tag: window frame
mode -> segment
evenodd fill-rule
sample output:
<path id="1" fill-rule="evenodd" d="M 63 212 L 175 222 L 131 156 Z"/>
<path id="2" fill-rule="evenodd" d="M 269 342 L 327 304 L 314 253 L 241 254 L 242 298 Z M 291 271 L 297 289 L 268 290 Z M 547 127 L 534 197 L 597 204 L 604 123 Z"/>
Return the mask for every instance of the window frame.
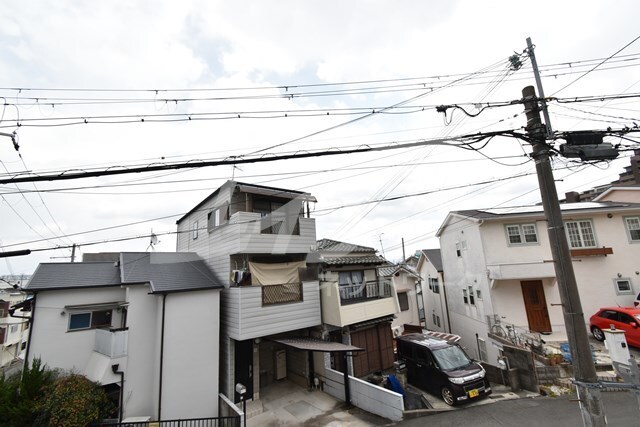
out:
<path id="1" fill-rule="evenodd" d="M 198 220 L 194 221 L 192 229 L 192 239 L 195 240 L 198 238 Z"/>
<path id="2" fill-rule="evenodd" d="M 626 278 L 622 277 L 620 278 L 614 278 L 613 280 L 617 296 L 618 295 L 635 295 L 635 292 L 630 278 Z M 628 283 L 629 290 L 621 290 L 619 285 L 621 282 L 625 282 Z"/>
<path id="3" fill-rule="evenodd" d="M 589 218 L 587 219 L 565 220 L 563 226 L 564 224 L 566 238 L 570 249 L 579 249 L 598 248 L 598 240 L 597 238 L 593 220 Z M 574 246 L 571 237 L 568 224 L 578 224 L 578 236 L 580 239 L 581 246 Z M 590 227 L 593 240 L 593 245 L 584 245 L 584 233 L 582 227 L 582 223 L 588 223 Z"/>
<path id="4" fill-rule="evenodd" d="M 466 289 L 462 289 L 463 293 L 463 301 L 465 305 L 469 305 L 468 292 L 469 291 L 465 288 Z"/>
<path id="5" fill-rule="evenodd" d="M 475 306 L 475 293 L 473 287 L 474 286 L 468 286 L 468 292 L 469 300 L 469 304 Z"/>
<path id="6" fill-rule="evenodd" d="M 504 224 L 505 231 L 505 235 L 507 242 L 508 246 L 524 246 L 539 245 L 540 243 L 538 234 L 537 229 L 537 224 L 534 222 L 530 223 L 520 223 Z M 531 236 L 532 234 L 525 234 L 524 228 L 530 226 L 533 228 L 533 235 L 535 237 L 535 241 L 527 241 L 527 236 Z M 511 236 L 516 236 L 516 234 L 510 234 L 509 231 L 510 228 L 516 228 L 518 233 L 517 235 L 521 242 L 511 242 Z"/>
<path id="7" fill-rule="evenodd" d="M 434 293 L 439 294 L 440 292 L 439 282 L 438 278 L 432 278 L 430 277 L 428 278 L 429 282 L 429 287 L 432 291 Z"/>
<path id="8" fill-rule="evenodd" d="M 96 329 L 108 327 L 112 327 L 113 313 L 113 309 L 109 309 L 105 310 L 89 310 L 77 311 L 69 312 L 67 327 L 67 332 L 71 332 Z M 72 318 L 75 316 L 85 315 L 89 313 L 89 319 L 88 326 L 78 327 L 71 328 Z M 94 322 L 94 313 L 108 313 L 109 320 L 109 324 L 103 323 L 98 324 Z"/>
<path id="9" fill-rule="evenodd" d="M 630 243 L 635 244 L 640 244 L 640 216 L 625 216 L 623 218 L 628 239 Z M 629 225 L 629 220 L 636 220 L 638 223 L 638 229 L 634 229 L 632 230 Z M 638 231 L 639 235 L 637 239 L 634 239 L 632 235 L 632 231 Z"/>
<path id="10" fill-rule="evenodd" d="M 408 292 L 406 291 L 402 291 L 404 292 L 397 292 L 398 299 L 400 310 L 401 312 L 408 311 L 410 310 L 410 306 Z M 404 304 L 403 306 L 403 301 L 400 299 L 401 295 L 404 299 Z"/>

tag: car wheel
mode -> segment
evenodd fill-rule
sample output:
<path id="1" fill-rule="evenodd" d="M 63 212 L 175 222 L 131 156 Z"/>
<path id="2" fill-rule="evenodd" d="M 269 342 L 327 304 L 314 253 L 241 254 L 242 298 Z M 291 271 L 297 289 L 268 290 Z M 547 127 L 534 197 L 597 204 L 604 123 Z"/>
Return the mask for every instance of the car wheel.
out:
<path id="1" fill-rule="evenodd" d="M 456 402 L 455 398 L 452 391 L 449 387 L 445 386 L 441 388 L 441 395 L 445 403 L 451 406 L 454 406 Z"/>
<path id="2" fill-rule="evenodd" d="M 595 326 L 591 330 L 594 337 L 597 341 L 603 341 L 605 340 L 605 336 L 602 330 L 599 328 Z"/>

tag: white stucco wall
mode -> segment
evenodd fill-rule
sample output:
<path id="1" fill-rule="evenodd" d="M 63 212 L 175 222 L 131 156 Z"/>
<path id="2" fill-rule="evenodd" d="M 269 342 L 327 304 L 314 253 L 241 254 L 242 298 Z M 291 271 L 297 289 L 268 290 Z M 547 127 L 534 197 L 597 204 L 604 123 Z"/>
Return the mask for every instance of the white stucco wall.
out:
<path id="1" fill-rule="evenodd" d="M 450 333 L 448 326 L 448 316 L 445 283 L 443 276 L 432 264 L 425 259 L 420 263 L 418 272 L 422 279 L 422 295 L 424 303 L 426 328 L 430 330 Z M 434 278 L 438 280 L 439 288 L 439 294 L 429 289 L 429 278 Z M 433 321 L 434 314 L 440 318 L 440 325 Z"/>
<path id="2" fill-rule="evenodd" d="M 168 294 L 166 304 L 163 383 L 162 419 L 215 417 L 218 413 L 219 353 L 219 315 L 220 291 L 199 291 Z"/>
<path id="3" fill-rule="evenodd" d="M 407 295 L 409 309 L 405 311 L 398 311 L 395 316 L 396 316 L 391 325 L 392 329 L 400 328 L 405 324 L 420 325 L 420 322 L 418 314 L 418 308 L 416 288 L 416 282 L 419 282 L 419 279 L 403 271 L 399 271 L 398 276 L 392 276 L 392 282 L 397 294 L 405 291 Z"/>
<path id="4" fill-rule="evenodd" d="M 30 345 L 29 362 L 38 357 L 51 368 L 59 368 L 65 370 L 74 370 L 78 372 L 83 372 L 93 350 L 95 341 L 95 330 L 90 329 L 86 330 L 68 331 L 69 313 L 64 306 L 116 302 L 125 300 L 125 291 L 118 286 L 93 289 L 49 291 L 37 293 L 34 323 Z M 119 314 L 114 310 L 112 318 L 112 324 L 119 324 Z"/>

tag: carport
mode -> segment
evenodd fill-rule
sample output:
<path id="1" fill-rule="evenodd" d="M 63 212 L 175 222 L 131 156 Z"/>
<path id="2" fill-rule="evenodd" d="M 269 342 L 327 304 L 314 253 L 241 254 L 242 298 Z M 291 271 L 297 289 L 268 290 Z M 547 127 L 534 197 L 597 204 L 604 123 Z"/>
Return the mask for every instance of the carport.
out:
<path id="1" fill-rule="evenodd" d="M 342 354 L 344 370 L 343 368 L 345 395 L 345 401 L 349 406 L 351 402 L 349 380 L 349 365 L 346 358 L 350 356 L 350 352 L 364 351 L 364 349 L 346 344 L 321 340 L 307 337 L 300 337 L 298 338 L 290 338 L 272 339 L 272 341 L 300 350 L 307 351 L 309 355 L 310 377 L 310 383 L 313 383 L 314 371 L 313 352 L 338 353 Z"/>

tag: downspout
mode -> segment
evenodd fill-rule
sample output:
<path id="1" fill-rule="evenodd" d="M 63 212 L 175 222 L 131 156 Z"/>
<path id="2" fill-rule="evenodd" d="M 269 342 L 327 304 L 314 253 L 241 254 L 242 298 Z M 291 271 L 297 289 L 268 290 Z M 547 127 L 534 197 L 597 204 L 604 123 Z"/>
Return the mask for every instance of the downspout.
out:
<path id="1" fill-rule="evenodd" d="M 115 364 L 113 365 L 112 366 L 112 370 L 114 374 L 119 374 L 120 376 L 120 382 L 119 405 L 119 409 L 118 414 L 119 418 L 119 423 L 122 423 L 123 415 L 123 405 L 124 383 L 124 372 L 122 371 L 118 371 L 119 365 L 120 364 Z"/>
<path id="2" fill-rule="evenodd" d="M 442 284 L 444 299 L 445 304 L 445 308 L 447 315 L 448 333 L 452 333 L 450 318 L 450 313 L 448 307 L 447 288 L 446 288 L 444 272 L 442 272 Z"/>
<path id="3" fill-rule="evenodd" d="M 35 315 L 36 307 L 36 302 L 37 292 L 34 292 L 33 297 L 31 303 L 31 315 L 29 319 L 29 331 L 27 344 L 25 356 L 25 364 L 23 368 L 23 375 L 26 370 L 25 367 L 28 367 L 29 361 L 29 356 L 31 344 L 32 335 L 34 324 Z M 11 313 L 12 317 L 17 317 L 12 315 L 14 314 Z M 23 317 L 22 315 L 18 317 Z"/>
<path id="4" fill-rule="evenodd" d="M 158 415 L 157 420 L 161 421 L 162 394 L 163 372 L 164 343 L 165 316 L 166 299 L 167 295 L 166 293 L 163 293 L 162 309 L 161 332 L 160 354 L 159 377 L 159 384 L 158 407 Z"/>

